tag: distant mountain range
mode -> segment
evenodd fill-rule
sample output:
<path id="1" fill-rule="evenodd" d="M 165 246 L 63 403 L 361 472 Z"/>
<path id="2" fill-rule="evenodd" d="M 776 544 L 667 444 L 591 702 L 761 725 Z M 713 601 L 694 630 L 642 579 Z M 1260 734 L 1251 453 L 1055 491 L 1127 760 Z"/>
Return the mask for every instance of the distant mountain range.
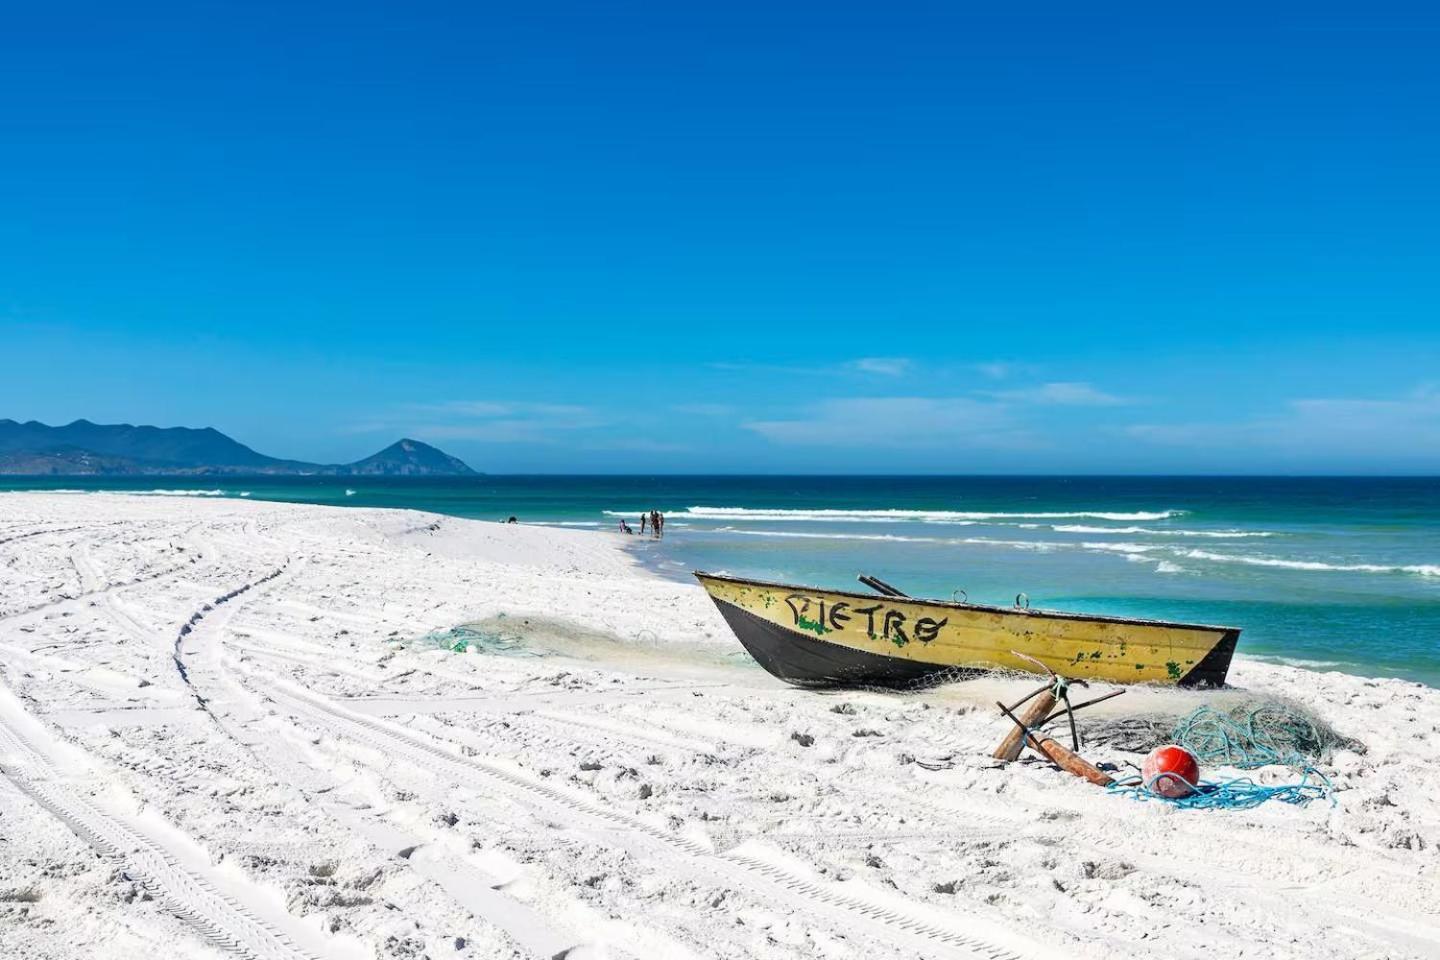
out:
<path id="1" fill-rule="evenodd" d="M 0 419 L 0 475 L 250 475 L 391 476 L 456 476 L 476 474 L 468 465 L 436 448 L 412 439 L 402 439 L 373 455 L 350 464 L 328 465 L 273 458 L 259 453 L 212 428 L 194 428 L 95 424 L 84 419 L 62 426 Z"/>

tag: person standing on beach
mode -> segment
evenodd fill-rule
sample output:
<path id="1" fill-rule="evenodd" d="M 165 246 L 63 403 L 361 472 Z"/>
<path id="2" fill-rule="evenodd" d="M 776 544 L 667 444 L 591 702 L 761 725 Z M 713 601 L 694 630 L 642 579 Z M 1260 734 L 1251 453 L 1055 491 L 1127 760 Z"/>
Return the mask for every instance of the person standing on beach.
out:
<path id="1" fill-rule="evenodd" d="M 643 535 L 646 533 L 646 526 L 648 517 L 646 513 L 642 513 L 640 523 L 640 534 Z"/>
<path id="2" fill-rule="evenodd" d="M 664 515 L 657 511 L 654 518 L 653 522 L 657 538 L 658 537 L 663 537 Z"/>

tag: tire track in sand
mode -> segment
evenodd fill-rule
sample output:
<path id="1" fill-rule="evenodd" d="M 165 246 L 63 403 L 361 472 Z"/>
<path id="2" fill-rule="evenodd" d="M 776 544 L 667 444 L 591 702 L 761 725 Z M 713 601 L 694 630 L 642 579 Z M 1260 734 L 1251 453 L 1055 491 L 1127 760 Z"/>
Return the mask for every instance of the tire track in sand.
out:
<path id="1" fill-rule="evenodd" d="M 15 786 L 98 852 L 123 864 L 127 873 L 175 915 L 191 924 L 206 940 L 251 960 L 314 960 L 315 955 L 302 949 L 282 930 L 251 912 L 207 877 L 183 865 L 178 857 L 155 841 L 127 825 L 75 791 L 52 765 L 45 751 L 30 741 L 20 729 L 13 713 L 22 709 L 7 691 L 0 691 L 0 751 L 7 755 L 0 769 Z"/>
<path id="2" fill-rule="evenodd" d="M 482 757 L 466 756 L 429 737 L 351 712 L 321 697 L 284 683 L 271 683 L 265 691 L 275 703 L 293 715 L 393 757 L 400 757 L 442 778 L 492 794 L 499 793 L 532 809 L 538 804 L 551 816 L 605 842 L 647 859 L 661 859 L 710 885 L 728 883 L 748 891 L 762 903 L 784 902 L 804 916 L 822 916 L 846 930 L 934 956 L 1019 960 L 1026 954 L 957 929 L 962 924 L 979 925 L 977 918 L 932 916 L 937 910 L 895 902 L 882 895 L 841 893 L 784 866 L 746 854 L 716 854 L 706 844 L 671 833 L 622 812 L 600 806 Z M 998 927 L 991 936 L 1007 937 Z"/>
<path id="3" fill-rule="evenodd" d="M 261 697 L 226 675 L 228 658 L 217 648 L 208 669 L 193 671 L 181 669 L 187 685 L 221 731 L 249 751 L 252 756 L 348 830 L 404 862 L 420 876 L 438 886 L 461 907 L 502 930 L 517 943 L 539 957 L 558 958 L 588 943 L 583 936 L 560 929 L 528 904 L 502 893 L 495 878 L 484 876 L 463 861 L 388 822 L 364 804 L 343 800 L 343 785 L 331 775 L 301 759 L 306 747 L 282 746 L 246 727 L 258 724 L 265 715 Z M 202 627 L 211 632 L 237 631 L 206 619 L 217 607 L 246 596 L 225 610 L 227 622 L 248 601 L 256 599 L 256 590 L 268 587 L 291 567 L 289 562 L 265 576 L 237 587 L 196 611 L 184 625 L 175 641 L 177 661 Z M 218 702 L 218 687 L 227 682 L 236 696 L 227 697 L 225 707 L 210 708 Z M 224 645 L 247 654 L 257 652 L 246 645 L 228 643 Z M 266 649 L 260 653 L 285 659 L 286 655 Z M 616 951 L 617 960 L 628 960 L 631 954 Z M 216 689 L 201 689 L 206 683 L 216 684 Z M 304 566 L 303 558 L 292 570 L 297 571 Z"/>
<path id="4" fill-rule="evenodd" d="M 956 822 L 966 823 L 968 839 L 985 840 L 1026 836 L 1041 842 L 1060 834 L 1102 856 L 1116 856 L 1142 863 L 1154 873 L 1180 880 L 1192 880 L 1202 874 L 1215 882 L 1214 890 L 1241 886 L 1246 896 L 1275 910 L 1302 909 L 1318 923 L 1324 921 L 1326 909 L 1344 916 L 1346 921 L 1422 955 L 1440 945 L 1440 933 L 1431 914 L 1418 923 L 1413 910 L 1392 908 L 1370 898 L 1327 888 L 1322 895 L 1326 908 L 1266 895 L 1255 882 L 1265 874 L 1256 861 L 1256 851 L 1264 848 L 1271 859 L 1282 854 L 1271 843 L 1257 846 L 1252 838 L 1230 837 L 1237 849 L 1215 851 L 1224 858 L 1224 868 L 1208 869 L 1194 864 L 1179 866 L 1160 857 L 1137 850 L 1123 840 L 1127 823 L 1125 808 L 1095 805 L 1085 807 L 1086 822 L 1049 825 L 1040 815 L 1054 808 L 1012 798 L 1011 810 L 986 810 L 949 798 L 928 797 L 922 804 L 911 791 L 881 787 L 879 793 L 911 810 L 910 817 L 935 823 L 931 834 L 940 835 Z M 640 749 L 658 742 L 652 731 L 637 729 L 624 720 L 608 717 L 603 724 L 564 718 L 542 712 L 506 716 L 504 726 L 486 726 L 485 733 L 522 747 L 551 749 L 563 743 L 593 756 L 606 750 L 593 736 L 581 737 L 563 728 L 585 727 Z M 1336 870 L 1388 872 L 1386 866 L 1373 861 L 1363 864 L 1337 857 L 1323 870 L 1296 868 L 1296 879 L 1326 884 Z M 807 840 L 803 831 L 791 836 L 766 830 L 717 832 L 713 839 L 750 840 Z M 853 840 L 888 842 L 903 838 L 883 831 L 852 831 Z M 841 838 L 843 832 L 816 829 L 808 839 L 825 843 Z M 473 746 L 479 738 L 462 729 L 453 732 Z M 1175 824 L 1172 829 L 1194 832 L 1204 829 L 1194 824 Z M 954 816 L 949 822 L 935 817 L 940 810 Z M 1095 826 L 1097 816 L 1109 829 Z M 683 745 L 673 741 L 667 746 L 683 749 Z"/>

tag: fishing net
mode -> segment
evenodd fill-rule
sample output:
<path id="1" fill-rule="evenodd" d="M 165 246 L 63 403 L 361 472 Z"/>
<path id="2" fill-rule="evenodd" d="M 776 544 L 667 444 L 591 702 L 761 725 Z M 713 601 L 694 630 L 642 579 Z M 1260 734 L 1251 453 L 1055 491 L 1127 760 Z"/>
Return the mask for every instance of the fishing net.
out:
<path id="1" fill-rule="evenodd" d="M 1168 742 L 1176 723 L 1176 715 L 1162 713 L 1149 713 L 1130 716 L 1121 716 L 1102 718 L 1087 718 L 1079 721 L 1086 745 L 1105 747 L 1132 753 L 1146 753 L 1158 746 Z"/>
<path id="2" fill-rule="evenodd" d="M 860 682 L 849 684 L 838 684 L 834 686 L 877 693 L 922 693 L 942 686 L 976 679 L 980 677 L 996 677 L 995 671 L 976 668 L 949 667 L 926 675 L 917 679 L 880 684 Z M 1016 676 L 1035 676 L 1016 672 Z"/>
<path id="3" fill-rule="evenodd" d="M 1084 726 L 1086 743 L 1142 754 L 1166 743 L 1175 743 L 1193 752 L 1202 763 L 1249 769 L 1274 764 L 1298 767 L 1328 762 L 1336 750 L 1364 751 L 1364 744 L 1335 730 L 1331 725 L 1305 706 L 1283 697 L 1240 697 L 1217 705 L 1201 704 L 1184 713 L 1163 711 L 1093 719 Z"/>
<path id="4" fill-rule="evenodd" d="M 414 644 L 421 648 L 436 648 L 455 653 L 473 652 L 509 656 L 541 656 L 539 652 L 529 649 L 518 633 L 485 624 L 464 624 L 448 630 L 436 631 L 419 638 Z"/>
<path id="5" fill-rule="evenodd" d="M 1363 752 L 1363 745 L 1353 738 L 1344 736 L 1312 712 L 1293 702 L 1273 697 L 1252 705 L 1237 705 L 1225 713 L 1204 705 L 1180 720 L 1173 732 L 1172 741 L 1189 749 L 1203 763 L 1249 769 L 1276 764 L 1300 768 L 1329 761 L 1337 749 Z"/>
<path id="6" fill-rule="evenodd" d="M 563 619 L 529 614 L 510 615 L 500 613 L 486 619 L 464 623 L 449 629 L 436 631 L 403 643 L 423 649 L 438 649 L 458 654 L 469 653 L 510 657 L 555 657 L 637 667 L 653 666 L 662 662 L 685 666 L 728 666 L 736 664 L 758 668 L 748 654 L 719 643 L 663 639 L 651 630 L 643 629 L 629 636 L 597 629 Z"/>
<path id="7" fill-rule="evenodd" d="M 1312 711 L 1293 701 L 1276 697 L 1240 699 L 1225 706 L 1200 705 L 1178 719 L 1156 715 L 1118 719 L 1101 723 L 1099 731 L 1089 731 L 1091 742 L 1105 737 L 1112 746 L 1143 753 L 1167 741 L 1193 752 L 1203 766 L 1225 766 L 1248 770 L 1275 765 L 1289 766 L 1303 774 L 1298 782 L 1276 785 L 1257 783 L 1246 776 L 1217 782 L 1201 781 L 1181 797 L 1164 797 L 1139 776 L 1125 778 L 1111 785 L 1110 791 L 1141 801 L 1158 801 L 1186 809 L 1250 809 L 1271 800 L 1302 806 L 1314 800 L 1327 799 L 1334 805 L 1334 786 L 1317 765 L 1327 763 L 1337 750 L 1364 751 L 1361 742 L 1341 734 Z M 1157 779 L 1174 775 L 1162 773 Z"/>

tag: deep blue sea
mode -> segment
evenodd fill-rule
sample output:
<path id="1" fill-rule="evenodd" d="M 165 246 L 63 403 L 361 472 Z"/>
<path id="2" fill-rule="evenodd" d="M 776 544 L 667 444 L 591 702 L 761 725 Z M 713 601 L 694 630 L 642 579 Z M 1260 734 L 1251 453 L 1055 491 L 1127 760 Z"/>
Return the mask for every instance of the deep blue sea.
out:
<path id="1" fill-rule="evenodd" d="M 649 564 L 676 576 L 695 568 L 822 585 L 851 585 L 859 571 L 877 575 L 911 593 L 1008 605 L 1021 592 L 1036 606 L 1241 626 L 1243 654 L 1324 669 L 1409 678 L 1440 686 L 1440 478 L 657 477 L 487 476 L 469 479 L 249 478 L 103 480 L 0 478 L 0 489 L 143 490 L 158 495 L 234 496 L 350 506 L 415 508 L 466 517 L 616 530 L 622 516 L 638 530 L 639 513 L 655 507 L 668 515 L 664 541 L 631 540 Z"/>

